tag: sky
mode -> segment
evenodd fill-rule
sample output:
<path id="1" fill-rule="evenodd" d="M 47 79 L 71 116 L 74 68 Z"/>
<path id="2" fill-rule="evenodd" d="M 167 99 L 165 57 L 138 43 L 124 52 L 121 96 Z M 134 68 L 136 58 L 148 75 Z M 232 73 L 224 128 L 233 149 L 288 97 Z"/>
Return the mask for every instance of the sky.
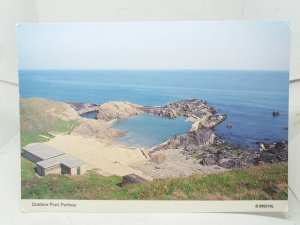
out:
<path id="1" fill-rule="evenodd" d="M 67 24 L 21 24 L 17 26 L 17 38 L 19 69 L 23 70 L 46 69 L 126 69 L 195 69 L 228 70 L 288 70 L 289 64 L 290 30 L 287 23 L 281 22 L 203 22 L 181 21 L 183 22 L 111 22 Z"/>

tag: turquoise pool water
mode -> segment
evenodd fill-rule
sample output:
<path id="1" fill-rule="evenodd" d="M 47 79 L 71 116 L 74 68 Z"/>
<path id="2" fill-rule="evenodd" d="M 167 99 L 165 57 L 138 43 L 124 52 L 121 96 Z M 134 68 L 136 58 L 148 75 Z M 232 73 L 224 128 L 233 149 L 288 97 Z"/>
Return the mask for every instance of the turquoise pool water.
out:
<path id="1" fill-rule="evenodd" d="M 118 143 L 131 146 L 140 147 L 152 147 L 161 143 L 167 140 L 171 137 L 176 135 L 180 135 L 188 132 L 191 127 L 191 123 L 185 121 L 187 118 L 180 118 L 172 119 L 164 118 L 151 114 L 142 114 L 144 115 L 131 116 L 130 118 L 116 121 L 113 126 L 118 129 L 123 131 L 127 131 L 128 133 L 127 135 L 119 139 Z"/>

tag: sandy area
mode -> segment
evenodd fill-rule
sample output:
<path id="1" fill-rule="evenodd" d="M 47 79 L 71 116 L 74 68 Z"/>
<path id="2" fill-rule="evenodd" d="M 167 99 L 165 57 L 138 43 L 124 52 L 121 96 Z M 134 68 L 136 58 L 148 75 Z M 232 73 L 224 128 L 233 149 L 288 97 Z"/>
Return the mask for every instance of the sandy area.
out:
<path id="1" fill-rule="evenodd" d="M 130 166 L 131 164 L 138 163 L 143 163 L 147 161 L 146 157 L 143 154 L 140 149 L 134 149 L 128 148 L 114 144 L 103 142 L 93 138 L 84 137 L 75 135 L 56 135 L 56 137 L 50 140 L 48 144 L 63 151 L 68 154 L 72 155 L 86 162 L 87 169 L 98 169 L 100 174 L 105 176 L 114 175 L 118 175 L 122 176 L 133 173 L 151 180 L 151 177 L 147 176 L 141 171 Z"/>
<path id="2" fill-rule="evenodd" d="M 160 164 L 151 161 L 139 163 L 135 163 L 135 165 L 131 165 L 135 168 L 144 172 L 145 174 L 154 178 L 178 177 L 186 177 L 196 173 L 206 174 L 220 172 L 225 170 L 224 168 L 217 166 L 204 166 L 200 164 L 198 160 L 189 156 L 182 154 L 182 150 L 178 149 L 167 149 L 165 150 L 156 151 L 152 156 L 160 154 L 165 156 L 165 160 Z"/>
<path id="3" fill-rule="evenodd" d="M 170 149 L 157 151 L 152 155 L 161 154 L 165 155 L 165 160 L 160 164 L 151 161 L 146 152 L 147 159 L 140 148 L 131 148 L 98 140 L 98 139 L 76 135 L 65 135 L 59 134 L 49 141 L 48 144 L 67 153 L 85 161 L 88 170 L 97 168 L 99 173 L 105 176 L 116 175 L 123 176 L 129 174 L 134 173 L 151 181 L 154 178 L 179 177 L 184 177 L 189 176 L 195 173 L 204 173 L 202 174 L 224 171 L 224 168 L 216 166 L 203 166 L 193 158 L 185 155 L 178 149 Z"/>

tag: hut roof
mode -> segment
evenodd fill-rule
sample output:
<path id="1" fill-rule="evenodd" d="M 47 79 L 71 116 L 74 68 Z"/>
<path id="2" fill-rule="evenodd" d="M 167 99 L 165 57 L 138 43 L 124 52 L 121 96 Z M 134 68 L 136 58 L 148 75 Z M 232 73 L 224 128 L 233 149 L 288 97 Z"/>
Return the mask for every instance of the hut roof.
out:
<path id="1" fill-rule="evenodd" d="M 65 154 L 65 153 L 57 149 L 43 143 L 36 143 L 38 144 L 33 144 L 23 147 L 23 149 L 32 154 L 42 159 L 43 160 L 49 159 L 61 155 Z"/>
<path id="2" fill-rule="evenodd" d="M 47 168 L 62 164 L 63 165 L 70 168 L 73 168 L 81 165 L 84 164 L 84 161 L 70 155 L 66 154 L 51 158 L 43 161 L 37 162 L 37 166 L 38 165 L 43 168 Z"/>

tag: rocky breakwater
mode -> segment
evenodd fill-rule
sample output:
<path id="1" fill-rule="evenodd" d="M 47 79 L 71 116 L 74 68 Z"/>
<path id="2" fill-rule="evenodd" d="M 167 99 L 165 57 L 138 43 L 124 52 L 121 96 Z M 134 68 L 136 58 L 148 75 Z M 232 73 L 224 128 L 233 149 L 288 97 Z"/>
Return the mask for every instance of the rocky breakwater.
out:
<path id="1" fill-rule="evenodd" d="M 210 107 L 204 100 L 192 99 L 190 100 L 183 100 L 171 103 L 164 106 L 144 106 L 127 102 L 121 102 L 113 101 L 105 103 L 101 105 L 90 104 L 70 103 L 71 106 L 80 114 L 93 111 L 97 111 L 96 121 L 100 121 L 102 125 L 106 130 L 110 127 L 113 132 L 109 134 L 109 138 L 114 136 L 118 137 L 124 135 L 124 133 L 117 132 L 111 127 L 102 122 L 110 122 L 119 119 L 125 119 L 131 116 L 145 113 L 149 113 L 171 119 L 182 117 L 186 117 L 188 121 L 192 122 L 192 129 L 186 134 L 171 138 L 166 142 L 158 146 L 157 149 L 166 148 L 166 149 L 183 147 L 188 148 L 193 148 L 200 145 L 208 145 L 213 143 L 216 137 L 216 136 L 211 129 L 228 117 L 225 115 L 218 115 L 213 107 Z M 98 133 L 98 137 L 100 132 L 95 132 L 95 128 L 99 129 L 100 124 L 94 125 L 90 123 L 97 123 L 87 120 L 81 128 L 81 132 L 88 133 Z"/>
<path id="2" fill-rule="evenodd" d="M 163 117 L 172 118 L 183 117 L 187 117 L 189 121 L 193 123 L 190 132 L 179 136 L 175 136 L 171 138 L 167 141 L 159 145 L 151 150 L 154 151 L 165 149 L 197 149 L 202 146 L 205 146 L 213 144 L 216 138 L 216 136 L 212 129 L 218 124 L 225 120 L 228 117 L 225 115 L 221 115 L 217 114 L 215 109 L 207 105 L 206 101 L 195 99 L 190 100 L 182 100 L 177 102 L 171 103 L 165 106 L 161 107 L 145 107 L 142 109 L 146 112 L 155 114 Z"/>

